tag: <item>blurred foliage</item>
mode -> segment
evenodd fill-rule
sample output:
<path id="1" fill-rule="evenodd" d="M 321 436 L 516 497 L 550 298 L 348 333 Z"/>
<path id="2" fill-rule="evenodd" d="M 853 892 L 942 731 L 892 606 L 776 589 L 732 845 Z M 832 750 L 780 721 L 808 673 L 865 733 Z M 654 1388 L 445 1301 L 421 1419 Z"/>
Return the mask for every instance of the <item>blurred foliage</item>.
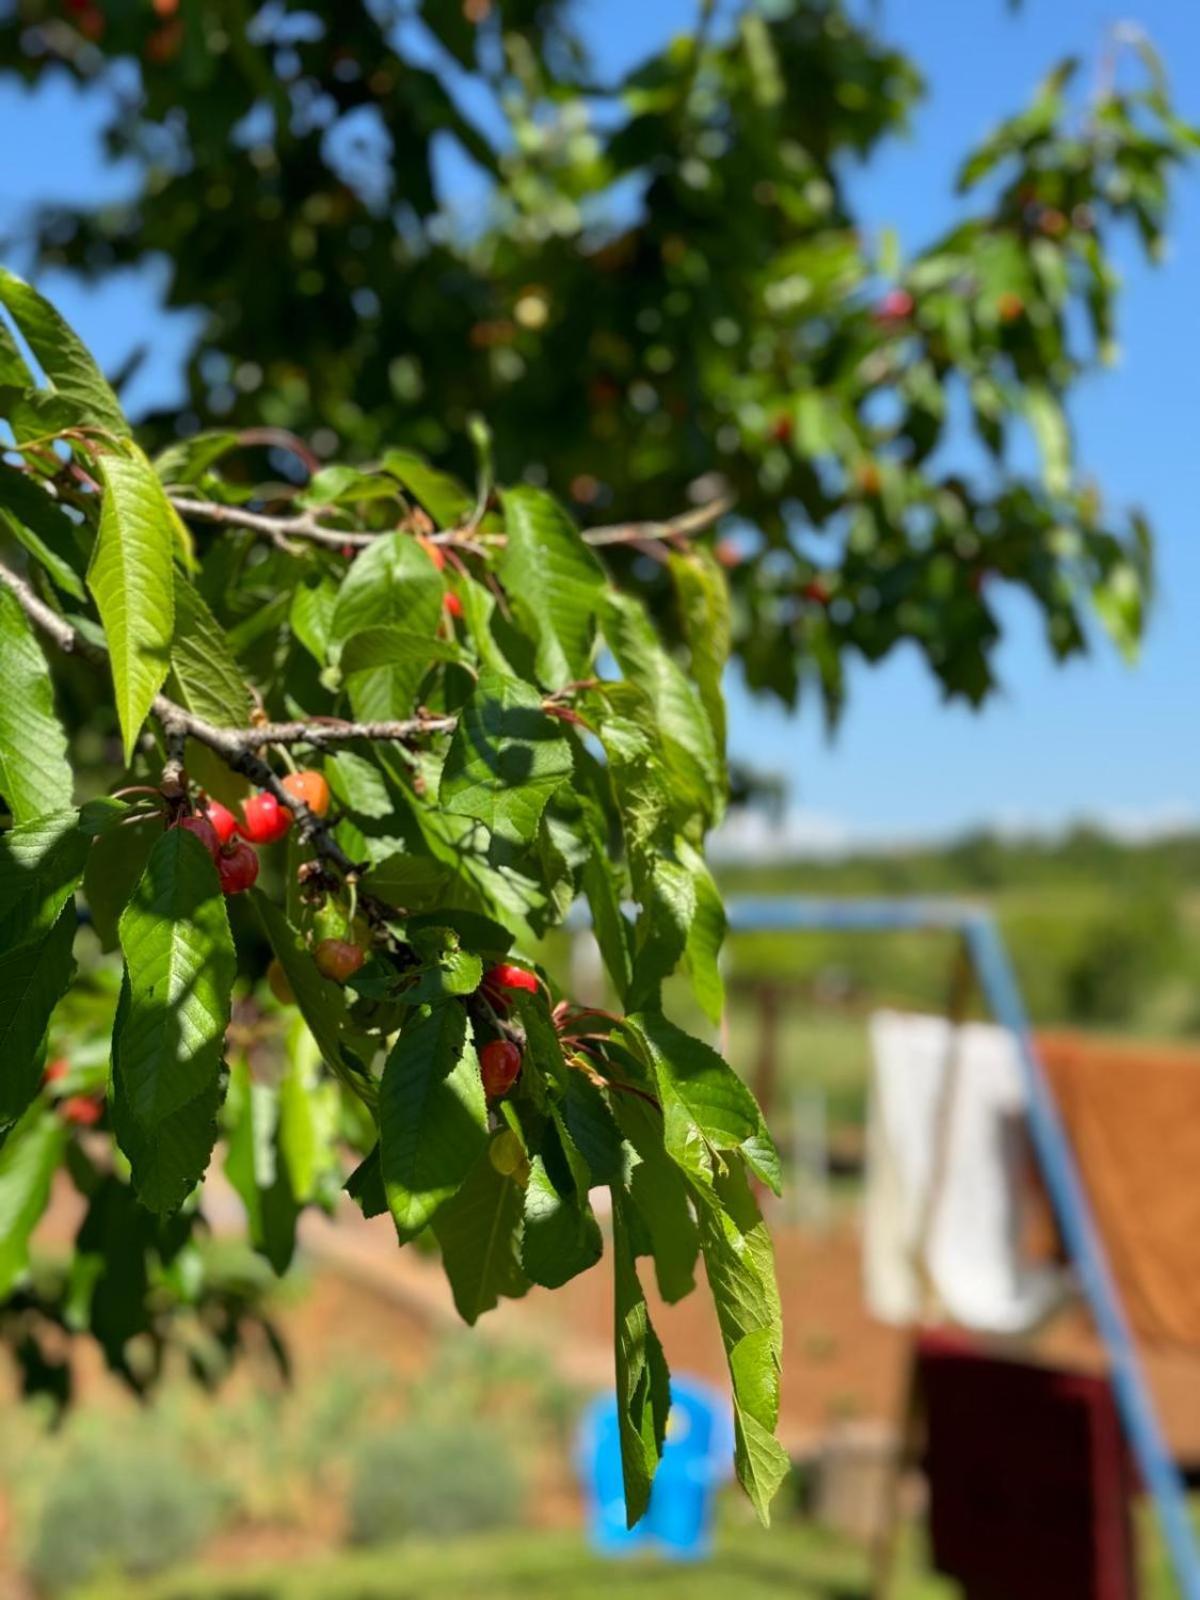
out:
<path id="1" fill-rule="evenodd" d="M 1188 833 L 1138 844 L 1121 842 L 1091 828 L 1080 828 L 1058 840 L 1005 838 L 980 832 L 939 847 L 861 853 L 824 861 L 720 866 L 719 878 L 723 894 L 956 896 L 985 902 L 995 911 L 1029 1007 L 1036 1024 L 1116 1030 L 1141 1036 L 1195 1036 L 1200 1030 L 1195 994 L 1200 981 L 1200 835 Z M 954 940 L 940 932 L 857 934 L 828 932 L 797 935 L 734 934 L 727 943 L 733 1062 L 743 1074 L 752 1072 L 758 1046 L 757 985 L 778 983 L 785 994 L 781 1057 L 797 1081 L 825 1081 L 836 1118 L 858 1120 L 867 1048 L 860 1021 L 869 1008 L 885 1004 L 942 1011 L 950 991 Z"/>
<path id="2" fill-rule="evenodd" d="M 1015 583 L 1036 600 L 1056 657 L 1085 649 L 1091 611 L 1126 652 L 1136 647 L 1151 586 L 1149 528 L 1110 510 L 1076 464 L 1067 407 L 1076 384 L 1116 349 L 1113 237 L 1126 226 L 1157 256 L 1174 173 L 1196 136 L 1174 113 L 1158 61 L 1138 34 L 1121 34 L 1099 84 L 1084 90 L 1070 61 L 961 164 L 961 215 L 943 236 L 907 254 L 890 234 L 869 238 L 849 196 L 848 171 L 906 128 L 922 93 L 918 66 L 886 43 L 886 14 L 861 20 L 837 0 L 780 0 L 742 7 L 735 21 L 699 0 L 696 27 L 615 82 L 600 82 L 564 0 L 360 0 L 236 9 L 215 1 L 16 0 L 0 25 L 0 69 L 32 81 L 59 71 L 107 96 L 106 151 L 130 181 L 123 203 L 42 208 L 7 242 L 35 248 L 37 262 L 98 275 L 152 257 L 168 266 L 167 304 L 203 313 L 182 410 L 153 420 L 161 441 L 206 425 L 296 429 L 320 458 L 408 445 L 462 471 L 471 468 L 467 420 L 478 408 L 494 422 L 497 474 L 545 481 L 592 518 L 665 517 L 722 493 L 737 501 L 718 541 L 736 589 L 735 641 L 750 684 L 790 702 L 815 687 L 832 717 L 843 705 L 847 655 L 876 660 L 911 639 L 949 693 L 979 703 L 993 686 L 997 587 Z M 668 598 L 665 568 L 627 552 L 623 563 L 656 601 Z M 295 480 L 296 462 L 277 454 L 277 472 Z"/>
<path id="3" fill-rule="evenodd" d="M 77 1588 L 84 1582 L 109 1573 L 145 1577 L 192 1556 L 212 1528 L 217 1508 L 215 1490 L 186 1459 L 162 1446 L 149 1448 L 111 1439 L 71 1458 L 49 1485 L 40 1510 L 27 1568 L 41 1593 L 60 1594 Z"/>
<path id="4" fill-rule="evenodd" d="M 357 1544 L 394 1543 L 398 1537 L 452 1538 L 502 1527 L 519 1519 L 524 1494 L 519 1468 L 505 1434 L 492 1424 L 462 1421 L 456 1424 L 411 1423 L 364 1442 L 354 1462 L 350 1493 L 350 1538 Z"/>
<path id="5" fill-rule="evenodd" d="M 0 1452 L 0 1489 L 12 1511 L 15 1553 L 42 1590 L 56 1593 L 96 1578 L 124 1583 L 189 1557 L 199 1540 L 249 1529 L 328 1540 L 432 1535 L 437 1529 L 462 1533 L 520 1519 L 527 1492 L 562 1477 L 582 1396 L 565 1385 L 541 1351 L 506 1341 L 479 1342 L 464 1335 L 442 1339 L 404 1376 L 374 1357 L 331 1363 L 325 1354 L 317 1371 L 295 1389 L 253 1381 L 213 1399 L 181 1380 L 179 1362 L 169 1370 L 152 1407 L 136 1410 L 111 1391 L 92 1392 L 90 1406 L 72 1411 L 53 1431 L 42 1424 L 53 1413 L 43 1404 L 11 1412 Z"/>

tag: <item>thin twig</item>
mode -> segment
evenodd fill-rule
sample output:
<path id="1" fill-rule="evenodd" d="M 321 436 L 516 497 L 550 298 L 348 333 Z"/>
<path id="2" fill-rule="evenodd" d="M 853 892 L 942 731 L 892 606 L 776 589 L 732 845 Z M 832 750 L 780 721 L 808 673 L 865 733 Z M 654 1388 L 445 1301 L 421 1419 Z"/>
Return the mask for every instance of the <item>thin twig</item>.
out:
<path id="1" fill-rule="evenodd" d="M 621 544 L 636 544 L 644 541 L 673 542 L 685 539 L 708 528 L 730 510 L 734 502 L 729 497 L 718 497 L 695 509 L 664 521 L 631 522 L 590 528 L 583 531 L 583 540 L 594 546 Z"/>
<path id="2" fill-rule="evenodd" d="M 357 549 L 372 545 L 382 534 L 332 528 L 319 519 L 332 513 L 333 507 L 282 516 L 253 511 L 244 507 L 191 498 L 169 491 L 174 506 L 183 516 L 258 533 L 286 551 L 293 540 L 305 541 L 340 550 L 346 547 Z M 583 530 L 582 539 L 591 546 L 632 545 L 642 547 L 680 542 L 708 528 L 732 508 L 733 501 L 721 496 L 693 510 L 663 521 L 646 521 L 597 526 Z M 488 547 L 502 547 L 507 542 L 503 534 L 482 534 L 472 524 L 433 532 L 422 536 L 436 544 L 483 555 Z"/>

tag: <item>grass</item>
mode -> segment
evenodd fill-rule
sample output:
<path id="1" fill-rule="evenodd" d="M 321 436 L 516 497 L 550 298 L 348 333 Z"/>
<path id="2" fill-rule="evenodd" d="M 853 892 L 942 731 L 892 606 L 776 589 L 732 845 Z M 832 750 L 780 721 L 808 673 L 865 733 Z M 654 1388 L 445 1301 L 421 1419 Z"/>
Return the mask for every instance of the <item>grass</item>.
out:
<path id="1" fill-rule="evenodd" d="M 670 1563 L 648 1556 L 604 1562 L 589 1552 L 577 1534 L 514 1532 L 435 1545 L 415 1542 L 368 1553 L 343 1555 L 291 1565 L 245 1566 L 223 1573 L 209 1569 L 175 1573 L 143 1587 L 123 1582 L 88 1589 L 85 1600 L 432 1600 L 449 1597 L 459 1600 L 649 1600 L 723 1600 L 733 1592 L 742 1600 L 866 1600 L 869 1564 L 863 1553 L 818 1530 L 789 1528 L 765 1534 L 756 1529 L 729 1530 L 722 1535 L 713 1558 L 701 1564 Z M 909 1567 L 894 1600 L 954 1600 L 956 1587 L 936 1578 L 917 1576 Z"/>

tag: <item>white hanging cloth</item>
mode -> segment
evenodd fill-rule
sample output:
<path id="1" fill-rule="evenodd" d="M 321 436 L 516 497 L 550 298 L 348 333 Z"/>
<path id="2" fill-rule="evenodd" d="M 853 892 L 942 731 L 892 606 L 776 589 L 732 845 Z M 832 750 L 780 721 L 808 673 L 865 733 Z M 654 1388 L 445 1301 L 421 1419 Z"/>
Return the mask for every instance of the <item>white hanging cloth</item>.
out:
<path id="1" fill-rule="evenodd" d="M 870 1024 L 872 1058 L 867 1140 L 867 1174 L 863 1258 L 867 1305 L 879 1320 L 903 1324 L 948 1319 L 976 1331 L 1009 1334 L 1030 1330 L 1061 1302 L 1068 1279 L 1060 1267 L 1027 1260 L 1021 1245 L 1031 1159 L 1026 1123 L 1027 1099 L 1015 1046 L 1008 1032 L 995 1026 L 971 1023 L 954 1028 L 945 1018 L 886 1012 L 875 1013 Z"/>

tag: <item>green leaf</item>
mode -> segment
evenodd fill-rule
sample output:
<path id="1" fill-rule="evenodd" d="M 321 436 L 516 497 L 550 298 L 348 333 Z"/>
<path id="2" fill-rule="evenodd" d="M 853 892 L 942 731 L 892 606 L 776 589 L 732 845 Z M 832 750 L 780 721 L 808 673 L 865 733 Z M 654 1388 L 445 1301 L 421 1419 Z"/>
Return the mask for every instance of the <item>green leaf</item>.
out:
<path id="1" fill-rule="evenodd" d="M 681 865 L 664 857 L 653 858 L 644 882 L 638 888 L 642 907 L 636 925 L 629 1003 L 634 1009 L 657 1009 L 661 1002 L 661 984 L 676 968 L 684 953 L 697 910 L 696 884 L 693 875 Z"/>
<path id="2" fill-rule="evenodd" d="M 225 455 L 238 448 L 241 439 L 237 432 L 226 430 L 206 430 L 169 445 L 153 458 L 154 469 L 164 485 L 186 485 L 198 483 L 205 473 Z"/>
<path id="3" fill-rule="evenodd" d="M 660 1343 L 652 1326 L 637 1273 L 623 1195 L 613 1190 L 613 1226 L 616 1393 L 627 1524 L 632 1529 L 648 1508 L 651 1486 L 662 1454 L 670 1405 L 669 1373 Z"/>
<path id="4" fill-rule="evenodd" d="M 561 725 L 543 711 L 538 692 L 519 680 L 485 672 L 462 709 L 441 774 L 440 802 L 446 813 L 480 820 L 492 833 L 515 843 L 531 843 L 548 800 L 574 770 L 570 744 L 561 734 Z"/>
<path id="5" fill-rule="evenodd" d="M 670 1023 L 661 1013 L 645 1013 L 626 1019 L 626 1029 L 641 1048 L 656 1077 L 663 1111 L 665 1146 L 684 1171 L 707 1182 L 712 1180 L 712 1163 L 708 1148 L 740 1151 L 748 1166 L 778 1194 L 781 1184 L 779 1158 L 752 1093 L 714 1049 Z"/>
<path id="6" fill-rule="evenodd" d="M 382 1178 L 379 1146 L 377 1142 L 367 1155 L 351 1173 L 343 1185 L 345 1192 L 358 1204 L 367 1220 L 384 1214 L 389 1210 Z"/>
<path id="7" fill-rule="evenodd" d="M 523 1216 L 523 1193 L 518 1181 L 495 1171 L 485 1150 L 452 1198 L 439 1209 L 432 1227 L 442 1251 L 443 1264 L 459 1314 L 472 1326 L 482 1314 L 494 1308 L 501 1297 L 522 1298 L 529 1286 L 520 1259 Z"/>
<path id="8" fill-rule="evenodd" d="M 76 600 L 85 600 L 84 574 L 86 565 L 80 546 L 80 530 L 55 500 L 25 473 L 0 461 L 0 522 L 45 569 L 59 588 Z"/>
<path id="9" fill-rule="evenodd" d="M 225 1117 L 231 1128 L 226 1148 L 225 1173 L 246 1208 L 249 1235 L 253 1247 L 268 1260 L 277 1275 L 286 1271 L 294 1255 L 296 1227 L 300 1206 L 292 1192 L 286 1166 L 280 1159 L 277 1139 L 280 1122 L 279 1092 L 271 1085 L 253 1081 L 245 1061 L 239 1061 L 232 1069 Z"/>
<path id="10" fill-rule="evenodd" d="M 693 1291 L 695 1267 L 699 1252 L 699 1235 L 688 1204 L 689 1189 L 683 1174 L 664 1148 L 662 1119 L 658 1112 L 639 1096 L 615 1095 L 613 1110 L 621 1131 L 639 1157 L 628 1176 L 628 1195 L 648 1240 L 654 1262 L 659 1292 L 666 1303 L 675 1303 Z"/>
<path id="11" fill-rule="evenodd" d="M 773 1435 L 778 1420 L 782 1329 L 770 1239 L 742 1174 L 721 1180 L 714 1189 L 700 1183 L 693 1186 L 705 1263 L 731 1376 L 735 1426 L 735 1462 L 737 1474 L 764 1525 L 768 1523 L 770 1502 L 789 1469 L 788 1456 Z"/>
<path id="12" fill-rule="evenodd" d="M 114 1114 L 119 1140 L 129 1156 L 139 1197 L 151 1210 L 166 1211 L 177 1207 L 204 1173 L 215 1137 L 225 1031 L 229 1020 L 236 956 L 214 862 L 203 844 L 189 831 L 174 827 L 157 840 L 133 898 L 119 921 L 120 941 L 126 964 L 127 1000 L 114 1032 Z"/>
<path id="13" fill-rule="evenodd" d="M 105 456 L 101 471 L 104 489 L 98 534 L 88 573 L 88 582 L 105 629 L 126 762 L 130 762 L 136 738 L 169 669 L 175 619 L 173 564 L 178 518 L 145 457 Z"/>
<path id="14" fill-rule="evenodd" d="M 602 832 L 599 816 L 589 813 L 585 823 L 589 851 L 581 872 L 581 886 L 591 914 L 593 930 L 607 971 L 623 1007 L 627 1006 L 632 974 L 631 960 L 632 928 L 623 911 L 620 880 Z"/>
<path id="15" fill-rule="evenodd" d="M 420 910 L 444 903 L 448 886 L 452 880 L 452 873 L 446 865 L 428 856 L 394 854 L 372 866 L 370 877 L 371 893 L 397 907 L 413 910 Z"/>
<path id="16" fill-rule="evenodd" d="M 401 449 L 391 449 L 384 453 L 381 464 L 384 470 L 397 479 L 420 503 L 439 528 L 450 528 L 465 520 L 473 512 L 474 498 L 461 483 L 451 476 L 432 467 L 417 453 Z"/>
<path id="17" fill-rule="evenodd" d="M 416 690 L 437 650 L 434 641 L 442 616 L 443 580 L 423 549 L 410 534 L 394 533 L 380 537 L 358 555 L 341 585 L 329 628 L 330 653 L 339 664 L 348 643 L 356 635 L 392 627 L 429 642 L 424 657 L 411 652 L 374 665 L 364 659 L 354 670 L 353 682 L 348 685 L 353 709 L 359 719 L 399 719 L 412 714 Z M 354 647 L 365 657 L 373 645 Z"/>
<path id="18" fill-rule="evenodd" d="M 53 1177 L 69 1136 L 67 1128 L 53 1111 L 40 1107 L 9 1137 L 0 1150 L 0 1302 L 7 1298 L 24 1277 L 28 1267 L 30 1236 L 48 1204 Z"/>
<path id="19" fill-rule="evenodd" d="M 386 1063 L 380 1088 L 380 1137 L 382 1172 L 390 1209 L 402 1242 L 416 1235 L 459 1188 L 486 1142 L 487 1112 L 479 1065 L 463 1006 L 451 1000 L 419 1014 L 404 1027 Z"/>
<path id="20" fill-rule="evenodd" d="M 459 936 L 451 928 L 428 928 L 410 936 L 414 947 L 424 960 L 416 970 L 416 982 L 404 990 L 404 997 L 410 1004 L 435 1003 L 450 996 L 462 996 L 472 993 L 478 988 L 483 976 L 483 963 L 478 954 L 462 948 Z"/>
<path id="21" fill-rule="evenodd" d="M 74 891 L 84 867 L 90 840 L 81 823 L 81 812 L 62 810 L 21 824 L 0 835 L 0 949 L 14 948 L 48 930 Z"/>
<path id="22" fill-rule="evenodd" d="M 118 437 L 129 437 L 130 429 L 117 398 L 85 346 L 52 305 L 31 286 L 5 269 L 0 267 L 0 302 L 10 313 L 45 374 L 51 394 L 58 403 L 53 413 L 59 426 L 87 425 L 101 428 Z"/>
<path id="23" fill-rule="evenodd" d="M 682 838 L 676 841 L 676 850 L 681 863 L 691 875 L 694 889 L 694 911 L 688 927 L 684 954 L 694 993 L 706 1016 L 715 1025 L 720 1022 L 725 1006 L 724 984 L 719 965 L 719 956 L 726 932 L 726 917 L 721 894 L 701 854 Z"/>
<path id="24" fill-rule="evenodd" d="M 374 668 L 387 667 L 410 670 L 415 674 L 415 685 L 435 661 L 453 661 L 460 658 L 461 650 L 451 642 L 429 637 L 394 624 L 366 629 L 351 636 L 342 647 L 339 663 L 344 679 Z"/>
<path id="25" fill-rule="evenodd" d="M 318 665 L 324 667 L 328 656 L 331 627 L 339 590 L 332 580 L 326 574 L 300 581 L 292 592 L 289 621 L 293 632 Z"/>
<path id="26" fill-rule="evenodd" d="M 669 567 L 675 587 L 684 637 L 691 656 L 691 672 L 710 724 L 717 754 L 723 756 L 726 739 L 726 715 L 722 684 L 723 675 L 730 652 L 732 635 L 728 587 L 724 572 L 712 552 L 700 546 L 694 546 L 686 552 L 670 554 Z"/>
<path id="27" fill-rule="evenodd" d="M 178 700 L 191 712 L 219 726 L 246 726 L 250 702 L 246 684 L 224 631 L 196 588 L 176 569 L 174 577 L 175 628 L 169 656 Z"/>
<path id="28" fill-rule="evenodd" d="M 119 941 L 118 925 L 120 917 L 129 902 L 146 866 L 151 851 L 162 829 L 154 819 L 124 827 L 111 829 L 92 842 L 83 872 L 83 895 L 92 916 L 93 927 L 104 951 L 117 949 Z"/>
<path id="29" fill-rule="evenodd" d="M 552 1181 L 542 1157 L 534 1156 L 525 1190 L 522 1260 L 525 1273 L 531 1281 L 549 1288 L 557 1288 L 599 1262 L 603 1248 L 599 1227 L 587 1201 L 586 1191 L 581 1195 L 569 1185 L 564 1192 Z"/>
<path id="30" fill-rule="evenodd" d="M 223 1094 L 223 1073 L 219 1072 L 205 1091 L 181 1107 L 169 1113 L 151 1133 L 146 1130 L 132 1112 L 120 1064 L 121 1037 L 129 1014 L 130 990 L 128 974 L 124 974 L 114 1024 L 109 1100 L 110 1119 L 117 1144 L 128 1160 L 139 1204 L 149 1212 L 163 1214 L 177 1211 L 190 1194 L 208 1166 L 218 1132 L 218 1118 Z"/>
<path id="31" fill-rule="evenodd" d="M 667 654 L 642 603 L 631 596 L 611 592 L 607 595 L 602 625 L 606 641 L 626 678 L 644 693 L 654 715 L 646 730 L 657 740 L 677 798 L 684 801 L 708 824 L 718 820 L 724 806 L 724 779 L 722 759 L 698 688 L 686 677 L 678 663 Z"/>
<path id="32" fill-rule="evenodd" d="M 0 955 L 0 1131 L 14 1124 L 29 1106 L 40 1084 L 42 1042 L 54 1008 L 67 990 L 74 972 L 72 950 L 77 921 L 74 899 L 69 898 L 50 922 L 42 920 L 22 943 L 5 947 Z"/>
<path id="33" fill-rule="evenodd" d="M 1049 388 L 1043 385 L 1029 385 L 1025 392 L 1025 411 L 1035 435 L 1042 456 L 1044 481 L 1049 492 L 1054 495 L 1066 493 L 1070 485 L 1071 467 L 1071 440 L 1065 414 L 1059 400 Z"/>
<path id="34" fill-rule="evenodd" d="M 537 489 L 522 487 L 502 493 L 507 541 L 498 570 L 520 627 L 536 642 L 536 672 L 543 686 L 555 690 L 588 675 L 591 667 L 597 617 L 607 583 L 604 570 L 565 511 L 551 495 Z"/>
<path id="35" fill-rule="evenodd" d="M 55 713 L 51 680 L 43 653 L 14 594 L 0 586 L 0 792 L 17 824 L 70 805 L 73 783 L 65 735 Z"/>

